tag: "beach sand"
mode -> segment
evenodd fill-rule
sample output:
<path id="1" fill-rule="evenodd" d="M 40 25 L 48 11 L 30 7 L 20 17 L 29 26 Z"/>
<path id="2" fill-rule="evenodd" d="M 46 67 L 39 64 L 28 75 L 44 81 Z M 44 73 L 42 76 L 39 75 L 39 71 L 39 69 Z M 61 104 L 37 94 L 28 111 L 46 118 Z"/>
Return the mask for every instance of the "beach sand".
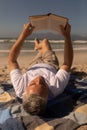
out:
<path id="1" fill-rule="evenodd" d="M 78 74 L 76 75 L 83 78 L 87 78 L 87 50 L 74 50 L 74 56 L 72 68 L 72 72 L 78 72 L 75 74 Z M 4 55 L 6 56 L 1 56 L 0 54 L 0 62 L 1 60 L 0 65 L 0 83 L 5 82 L 9 82 L 10 80 L 9 72 L 8 67 L 8 61 L 7 63 L 8 59 L 8 54 Z M 19 64 L 22 70 L 22 72 L 25 72 L 26 70 L 26 68 L 28 68 L 30 62 L 34 57 L 36 54 L 36 52 L 31 52 L 33 53 L 29 53 L 25 55 L 24 54 L 20 54 L 19 58 L 18 59 Z M 63 51 L 58 51 L 60 52 L 56 52 L 56 54 L 59 60 L 59 65 L 61 66 L 63 62 Z"/>

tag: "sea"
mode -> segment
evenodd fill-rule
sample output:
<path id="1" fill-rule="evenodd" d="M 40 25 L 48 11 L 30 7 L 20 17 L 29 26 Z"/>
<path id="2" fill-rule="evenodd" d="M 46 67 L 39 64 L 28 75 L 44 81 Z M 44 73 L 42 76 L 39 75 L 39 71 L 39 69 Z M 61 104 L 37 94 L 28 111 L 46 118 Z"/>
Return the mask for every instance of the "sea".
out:
<path id="1" fill-rule="evenodd" d="M 12 38 L 1 38 L 0 41 L 0 56 L 4 56 L 8 54 L 10 50 L 14 43 L 15 43 L 16 39 Z M 25 42 L 22 48 L 21 53 L 26 54 L 26 53 L 30 53 L 34 52 L 34 40 L 25 40 Z M 78 51 L 79 50 L 87 50 L 87 40 L 74 40 L 76 41 L 72 41 L 73 49 Z M 64 40 L 49 40 L 52 48 L 54 51 L 63 51 L 64 45 Z"/>

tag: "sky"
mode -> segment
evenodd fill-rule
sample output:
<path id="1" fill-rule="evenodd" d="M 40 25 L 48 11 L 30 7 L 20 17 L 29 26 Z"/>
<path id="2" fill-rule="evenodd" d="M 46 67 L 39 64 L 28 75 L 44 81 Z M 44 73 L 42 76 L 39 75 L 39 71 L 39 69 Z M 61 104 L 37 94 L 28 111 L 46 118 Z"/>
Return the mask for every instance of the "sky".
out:
<path id="1" fill-rule="evenodd" d="M 87 36 L 87 0 L 0 0 L 0 37 L 17 37 L 20 33 L 22 29 L 24 23 L 30 22 L 29 21 L 29 16 L 36 15 L 51 13 L 63 16 L 68 18 L 71 25 L 71 33 L 75 35 Z"/>

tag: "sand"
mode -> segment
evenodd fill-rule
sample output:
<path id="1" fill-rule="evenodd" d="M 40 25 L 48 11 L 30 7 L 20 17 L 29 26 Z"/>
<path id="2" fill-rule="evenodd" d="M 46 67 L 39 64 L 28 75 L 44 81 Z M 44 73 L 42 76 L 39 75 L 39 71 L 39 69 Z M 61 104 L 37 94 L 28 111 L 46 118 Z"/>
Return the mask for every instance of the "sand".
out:
<path id="1" fill-rule="evenodd" d="M 82 77 L 80 78 L 87 78 L 87 50 L 74 50 L 74 56 L 72 68 L 72 72 L 77 72 L 77 76 L 81 77 L 80 76 Z M 8 54 L 4 56 L 1 56 L 0 54 L 0 62 L 1 60 L 0 65 L 0 83 L 5 82 L 9 82 L 10 80 L 9 72 L 8 67 Z M 19 64 L 23 72 L 25 72 L 26 68 L 28 68 L 29 64 L 29 63 L 36 54 L 36 51 L 35 53 L 33 52 L 31 53 L 29 53 L 25 55 L 21 54 L 20 55 L 18 59 Z M 60 52 L 56 52 L 57 58 L 58 56 L 60 66 L 62 65 L 63 61 L 63 51 L 58 51 Z"/>

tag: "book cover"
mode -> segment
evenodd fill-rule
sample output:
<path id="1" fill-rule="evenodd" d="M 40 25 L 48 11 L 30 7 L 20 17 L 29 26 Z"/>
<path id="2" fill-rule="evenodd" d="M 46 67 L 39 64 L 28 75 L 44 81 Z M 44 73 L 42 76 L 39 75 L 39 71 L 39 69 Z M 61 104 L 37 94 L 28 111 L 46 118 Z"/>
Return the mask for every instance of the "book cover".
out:
<path id="1" fill-rule="evenodd" d="M 60 30 L 60 29 L 59 25 L 63 25 L 65 28 L 67 21 L 68 23 L 68 18 L 57 15 L 50 13 L 49 14 L 43 15 L 39 15 L 31 16 L 29 17 L 30 23 L 34 26 L 35 26 L 34 32 L 42 30 L 47 30 L 52 31 L 56 33 L 61 33 Z"/>

